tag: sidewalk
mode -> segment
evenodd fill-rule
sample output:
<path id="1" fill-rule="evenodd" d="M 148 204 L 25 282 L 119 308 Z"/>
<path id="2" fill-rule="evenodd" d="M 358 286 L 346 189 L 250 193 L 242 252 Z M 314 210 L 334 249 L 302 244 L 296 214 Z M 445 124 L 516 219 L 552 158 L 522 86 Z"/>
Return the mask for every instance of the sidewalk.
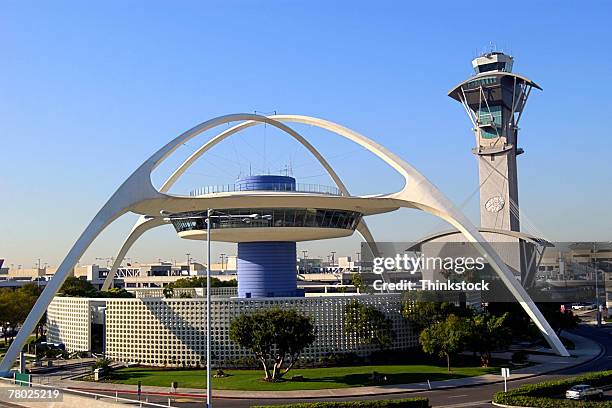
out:
<path id="1" fill-rule="evenodd" d="M 429 389 L 427 382 L 420 383 L 378 386 L 328 389 L 317 390 L 275 391 L 255 391 L 215 390 L 213 395 L 217 398 L 238 399 L 266 399 L 311 398 L 352 397 L 379 395 L 423 391 Z M 599 345 L 592 340 L 566 332 L 562 335 L 575 342 L 576 350 L 572 350 L 572 357 L 562 357 L 550 355 L 529 355 L 529 360 L 538 364 L 525 368 L 517 369 L 511 372 L 511 379 L 514 380 L 527 378 L 583 364 L 597 357 L 602 351 Z M 481 376 L 431 382 L 431 389 L 436 390 L 488 384 L 504 381 L 500 375 L 488 374 Z M 72 380 L 62 380 L 66 387 L 91 391 L 135 391 L 137 386 L 120 384 L 87 382 Z M 204 397 L 206 393 L 204 389 L 179 388 L 177 396 Z M 143 386 L 142 393 L 164 394 L 169 391 L 169 387 Z"/>

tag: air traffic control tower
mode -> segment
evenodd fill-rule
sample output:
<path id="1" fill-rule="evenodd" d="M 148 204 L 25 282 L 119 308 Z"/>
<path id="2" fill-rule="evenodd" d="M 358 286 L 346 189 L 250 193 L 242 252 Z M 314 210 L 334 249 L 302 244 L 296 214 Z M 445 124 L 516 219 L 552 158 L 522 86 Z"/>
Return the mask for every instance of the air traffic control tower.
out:
<path id="1" fill-rule="evenodd" d="M 448 96 L 462 103 L 472 123 L 477 146 L 472 150 L 478 159 L 480 188 L 480 202 L 481 228 L 485 228 L 520 232 L 517 173 L 517 158 L 523 151 L 518 145 L 518 125 L 532 88 L 541 89 L 537 84 L 525 77 L 512 72 L 513 57 L 500 52 L 488 52 L 471 61 L 475 74 L 451 90 Z"/>

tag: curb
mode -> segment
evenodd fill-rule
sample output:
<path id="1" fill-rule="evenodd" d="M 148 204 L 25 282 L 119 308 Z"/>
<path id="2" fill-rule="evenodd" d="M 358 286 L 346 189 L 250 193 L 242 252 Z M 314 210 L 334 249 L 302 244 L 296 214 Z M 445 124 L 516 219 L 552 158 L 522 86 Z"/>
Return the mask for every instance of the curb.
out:
<path id="1" fill-rule="evenodd" d="M 501 404 L 493 402 L 491 402 L 492 405 L 497 407 L 506 408 L 534 408 L 532 407 L 514 406 Z"/>

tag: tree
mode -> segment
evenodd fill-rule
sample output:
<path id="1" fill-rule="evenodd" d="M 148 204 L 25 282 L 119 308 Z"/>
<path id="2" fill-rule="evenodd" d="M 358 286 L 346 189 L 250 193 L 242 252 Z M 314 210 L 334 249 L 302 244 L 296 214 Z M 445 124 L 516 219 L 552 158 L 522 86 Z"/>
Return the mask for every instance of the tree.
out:
<path id="1" fill-rule="evenodd" d="M 488 304 L 487 309 L 491 314 L 500 316 L 506 313 L 509 315 L 505 324 L 510 329 L 513 339 L 517 339 L 526 338 L 531 340 L 541 337 L 541 333 L 536 327 L 520 305 L 516 303 L 492 303 Z M 561 313 L 561 304 L 557 303 L 538 303 L 537 306 L 545 318 L 558 335 L 564 330 L 572 329 L 577 327 L 580 320 L 571 310 L 567 310 Z"/>
<path id="2" fill-rule="evenodd" d="M 423 351 L 429 354 L 435 354 L 441 357 L 446 357 L 448 371 L 450 372 L 450 357 L 463 351 L 470 336 L 469 324 L 468 319 L 451 314 L 444 321 L 436 323 L 424 329 L 419 336 L 419 343 L 421 344 Z"/>
<path id="3" fill-rule="evenodd" d="M 59 292 L 64 296 L 77 297 L 94 297 L 98 292 L 93 285 L 89 282 L 78 278 L 73 276 L 69 276 L 64 282 Z"/>
<path id="4" fill-rule="evenodd" d="M 173 285 L 169 285 L 165 287 L 164 287 L 162 292 L 165 298 L 172 298 L 174 295 L 174 290 L 172 286 Z"/>
<path id="5" fill-rule="evenodd" d="M 12 315 L 14 315 L 14 308 L 15 304 L 14 295 L 13 291 L 9 289 L 4 289 L 0 291 L 0 325 L 2 326 L 4 341 L 4 345 L 8 344 L 10 334 L 9 329 L 11 326 L 10 320 Z"/>
<path id="6" fill-rule="evenodd" d="M 207 282 L 206 277 L 196 276 L 195 277 L 181 278 L 172 283 L 170 286 L 174 288 L 198 288 L 207 287 Z M 219 279 L 211 276 L 211 287 L 237 287 L 237 280 L 233 279 L 226 281 L 222 281 Z"/>
<path id="7" fill-rule="evenodd" d="M 34 305 L 39 296 L 42 292 L 42 288 L 38 285 L 34 283 L 28 283 L 15 290 L 22 293 L 21 300 L 24 303 L 20 306 L 27 313 L 23 313 L 22 319 L 20 319 L 20 325 L 27 317 L 27 315 Z M 46 316 L 47 318 L 46 311 L 43 315 L 39 320 L 36 325 L 35 330 L 36 339 L 43 335 L 43 329 L 46 322 Z"/>
<path id="8" fill-rule="evenodd" d="M 562 312 L 561 309 L 561 304 L 557 303 L 539 303 L 538 307 L 545 318 L 559 336 L 563 330 L 567 330 L 577 328 L 580 321 L 580 318 L 574 314 L 572 310 L 568 309 Z"/>
<path id="9" fill-rule="evenodd" d="M 6 345 L 11 337 L 12 339 L 18 326 L 26 319 L 27 315 L 36 301 L 38 295 L 32 289 L 28 284 L 23 287 L 15 290 L 7 289 L 0 291 L 0 323 L 3 329 L 4 340 Z"/>
<path id="10" fill-rule="evenodd" d="M 471 334 L 468 343 L 468 349 L 472 350 L 480 354 L 482 367 L 488 367 L 490 364 L 492 351 L 508 347 L 511 343 L 512 338 L 510 329 L 506 324 L 509 317 L 508 313 L 498 316 L 492 315 L 488 313 L 484 313 L 473 316 L 470 320 L 470 328 Z"/>
<path id="11" fill-rule="evenodd" d="M 266 381 L 278 381 L 293 367 L 303 350 L 316 340 L 315 329 L 309 317 L 303 315 L 292 309 L 284 309 L 275 308 L 259 310 L 249 314 L 244 314 L 232 320 L 230 327 L 230 339 L 237 344 L 252 351 L 262 364 Z"/>
<path id="12" fill-rule="evenodd" d="M 104 298 L 134 298 L 135 296 L 134 294 L 130 292 L 123 288 L 111 288 L 111 289 L 104 291 L 99 291 L 96 296 Z"/>
<path id="13" fill-rule="evenodd" d="M 539 330 L 534 331 L 535 326 L 532 324 L 531 320 L 520 304 L 507 302 L 489 302 L 486 307 L 486 310 L 491 314 L 497 316 L 508 314 L 505 325 L 510 329 L 512 338 L 516 340 L 523 339 L 531 339 L 538 336 Z"/>
<path id="14" fill-rule="evenodd" d="M 448 316 L 452 314 L 456 316 L 465 317 L 470 317 L 473 313 L 472 309 L 458 306 L 453 303 L 446 301 L 433 301 L 425 300 L 426 296 L 421 292 L 408 292 L 404 299 L 402 309 L 402 315 L 410 322 L 412 327 L 418 332 L 436 323 L 446 320 Z"/>
<path id="15" fill-rule="evenodd" d="M 344 329 L 346 333 L 355 335 L 360 343 L 377 345 L 382 350 L 391 345 L 395 337 L 392 321 L 381 311 L 372 306 L 365 305 L 354 299 L 346 306 L 345 311 Z"/>
<path id="16" fill-rule="evenodd" d="M 42 292 L 42 290 L 37 284 L 33 283 L 28 283 L 16 289 L 24 294 L 25 294 L 34 298 L 37 298 Z"/>
<path id="17" fill-rule="evenodd" d="M 370 291 L 370 287 L 366 284 L 362 274 L 360 273 L 356 273 L 352 275 L 351 282 L 358 290 L 361 293 L 369 293 Z"/>

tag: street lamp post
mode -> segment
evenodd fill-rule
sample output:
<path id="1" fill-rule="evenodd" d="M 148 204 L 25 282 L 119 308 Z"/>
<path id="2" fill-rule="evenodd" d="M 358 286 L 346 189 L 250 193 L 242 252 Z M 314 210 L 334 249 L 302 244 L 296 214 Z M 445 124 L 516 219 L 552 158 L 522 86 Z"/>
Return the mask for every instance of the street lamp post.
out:
<path id="1" fill-rule="evenodd" d="M 308 273 L 308 266 L 307 257 L 308 251 L 306 250 L 304 250 L 302 251 L 303 255 L 302 260 L 304 267 L 304 273 Z"/>
<path id="2" fill-rule="evenodd" d="M 595 274 L 595 285 L 596 315 L 597 327 L 601 327 L 601 316 L 599 300 L 598 273 L 596 257 L 596 244 L 597 243 L 593 242 L 592 266 Z"/>
<path id="3" fill-rule="evenodd" d="M 244 223 L 249 223 L 254 219 L 270 220 L 273 216 L 269 215 L 251 214 L 246 216 L 229 214 L 213 215 L 213 208 L 207 209 L 206 221 L 207 251 L 206 260 L 207 264 L 206 273 L 206 362 L 207 368 L 206 391 L 206 398 L 207 408 L 212 408 L 212 386 L 211 363 L 211 286 L 211 218 L 226 219 L 230 219 L 237 218 L 242 219 Z M 201 217 L 188 216 L 188 217 L 163 218 L 169 221 L 183 219 L 196 219 Z M 164 210 L 161 215 L 167 214 Z"/>
<path id="4" fill-rule="evenodd" d="M 40 285 L 40 282 L 39 277 L 40 279 L 41 265 L 41 260 L 42 259 L 38 258 L 38 263 L 36 277 L 37 286 L 39 289 Z"/>
<path id="5" fill-rule="evenodd" d="M 212 209 L 208 208 L 207 213 L 207 258 L 206 281 L 206 350 L 207 372 L 207 388 L 206 396 L 207 408 L 212 408 L 212 388 L 211 365 L 211 309 L 211 285 L 210 278 L 211 256 L 211 240 L 210 236 L 211 226 L 211 219 Z"/>
<path id="6" fill-rule="evenodd" d="M 224 264 L 224 260 L 226 260 L 227 259 L 224 253 L 222 253 L 220 254 L 221 262 L 221 273 L 224 274 L 225 270 Z"/>

